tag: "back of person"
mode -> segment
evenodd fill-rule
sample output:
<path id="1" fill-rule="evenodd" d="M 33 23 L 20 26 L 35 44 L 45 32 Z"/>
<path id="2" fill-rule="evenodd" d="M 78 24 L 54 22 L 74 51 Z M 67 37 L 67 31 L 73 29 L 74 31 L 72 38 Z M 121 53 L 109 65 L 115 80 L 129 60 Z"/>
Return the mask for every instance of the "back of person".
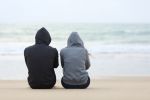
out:
<path id="1" fill-rule="evenodd" d="M 25 49 L 24 54 L 25 60 L 28 70 L 28 74 L 29 74 L 28 78 L 28 82 L 32 89 L 33 88 L 51 88 L 55 85 L 56 81 L 56 77 L 55 75 L 54 68 L 57 68 L 58 66 L 58 53 L 56 49 L 49 46 L 48 45 L 50 44 L 51 40 L 51 38 L 48 32 L 44 27 L 37 32 L 35 39 L 36 37 L 36 44 Z"/>
<path id="2" fill-rule="evenodd" d="M 90 64 L 87 50 L 84 47 L 83 41 L 82 41 L 77 32 L 73 32 L 70 36 L 68 40 L 68 43 L 66 48 L 62 49 L 60 53 L 61 59 L 61 63 L 63 68 L 63 72 L 64 76 L 63 75 L 62 81 L 66 84 L 71 85 L 76 87 L 74 88 L 78 88 L 78 85 L 80 89 L 80 85 L 82 85 L 86 84 L 89 80 L 89 76 L 87 71 L 86 71 L 90 66 Z"/>

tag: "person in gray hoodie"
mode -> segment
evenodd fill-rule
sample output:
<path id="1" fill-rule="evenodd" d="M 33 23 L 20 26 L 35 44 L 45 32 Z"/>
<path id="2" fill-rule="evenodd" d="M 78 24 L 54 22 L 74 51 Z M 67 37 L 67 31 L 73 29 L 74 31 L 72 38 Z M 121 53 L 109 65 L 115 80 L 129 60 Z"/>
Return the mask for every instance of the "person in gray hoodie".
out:
<path id="1" fill-rule="evenodd" d="M 61 64 L 63 69 L 63 76 L 61 82 L 63 87 L 67 89 L 83 89 L 88 87 L 90 83 L 90 78 L 87 71 L 85 70 L 88 70 L 90 66 L 90 62 L 88 54 L 88 51 L 85 49 L 84 44 L 82 40 L 78 34 L 77 32 L 72 32 L 68 39 L 67 43 L 67 47 L 62 49 L 60 53 L 61 60 Z"/>

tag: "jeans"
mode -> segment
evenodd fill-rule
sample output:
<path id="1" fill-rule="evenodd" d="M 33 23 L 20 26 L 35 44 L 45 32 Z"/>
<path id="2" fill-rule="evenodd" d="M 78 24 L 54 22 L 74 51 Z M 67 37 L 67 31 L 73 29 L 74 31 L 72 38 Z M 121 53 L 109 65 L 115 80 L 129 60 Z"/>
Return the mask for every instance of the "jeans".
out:
<path id="1" fill-rule="evenodd" d="M 50 84 L 49 85 L 37 84 L 36 85 L 34 84 L 35 85 L 31 85 L 29 86 L 33 89 L 49 89 L 53 88 L 56 82 L 56 80 L 54 81 Z"/>
<path id="2" fill-rule="evenodd" d="M 64 88 L 69 89 L 83 89 L 87 88 L 90 84 L 90 78 L 88 77 L 87 83 L 80 85 L 73 85 L 67 84 L 63 82 L 63 78 L 61 79 L 61 83 Z"/>

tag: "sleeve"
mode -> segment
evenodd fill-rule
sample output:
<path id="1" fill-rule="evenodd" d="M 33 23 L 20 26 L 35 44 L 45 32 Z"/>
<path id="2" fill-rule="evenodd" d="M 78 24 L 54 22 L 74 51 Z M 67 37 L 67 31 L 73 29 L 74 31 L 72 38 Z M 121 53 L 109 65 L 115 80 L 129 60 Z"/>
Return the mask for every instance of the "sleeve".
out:
<path id="1" fill-rule="evenodd" d="M 88 52 L 86 49 L 86 59 L 85 63 L 86 69 L 87 71 L 90 67 L 91 66 L 89 57 Z"/>
<path id="2" fill-rule="evenodd" d="M 58 53 L 57 49 L 55 49 L 55 55 L 54 64 L 54 68 L 57 68 L 59 66 Z"/>
<path id="3" fill-rule="evenodd" d="M 26 66 L 28 67 L 27 64 L 27 60 L 26 53 L 26 49 L 25 47 L 24 53 L 24 57 Z"/>
<path id="4" fill-rule="evenodd" d="M 64 61 L 62 53 L 62 50 L 60 53 L 61 63 L 62 69 L 64 66 Z"/>

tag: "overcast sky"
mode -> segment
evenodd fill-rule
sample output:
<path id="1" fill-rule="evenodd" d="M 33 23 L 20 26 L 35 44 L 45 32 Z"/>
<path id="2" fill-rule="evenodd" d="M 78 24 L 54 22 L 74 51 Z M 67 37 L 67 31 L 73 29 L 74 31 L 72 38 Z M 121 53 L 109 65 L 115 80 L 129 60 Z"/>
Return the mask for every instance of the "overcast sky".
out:
<path id="1" fill-rule="evenodd" d="M 0 22 L 3 23 L 11 23 L 40 22 L 87 22 L 116 23 L 150 23 L 150 0 L 0 0 Z"/>

